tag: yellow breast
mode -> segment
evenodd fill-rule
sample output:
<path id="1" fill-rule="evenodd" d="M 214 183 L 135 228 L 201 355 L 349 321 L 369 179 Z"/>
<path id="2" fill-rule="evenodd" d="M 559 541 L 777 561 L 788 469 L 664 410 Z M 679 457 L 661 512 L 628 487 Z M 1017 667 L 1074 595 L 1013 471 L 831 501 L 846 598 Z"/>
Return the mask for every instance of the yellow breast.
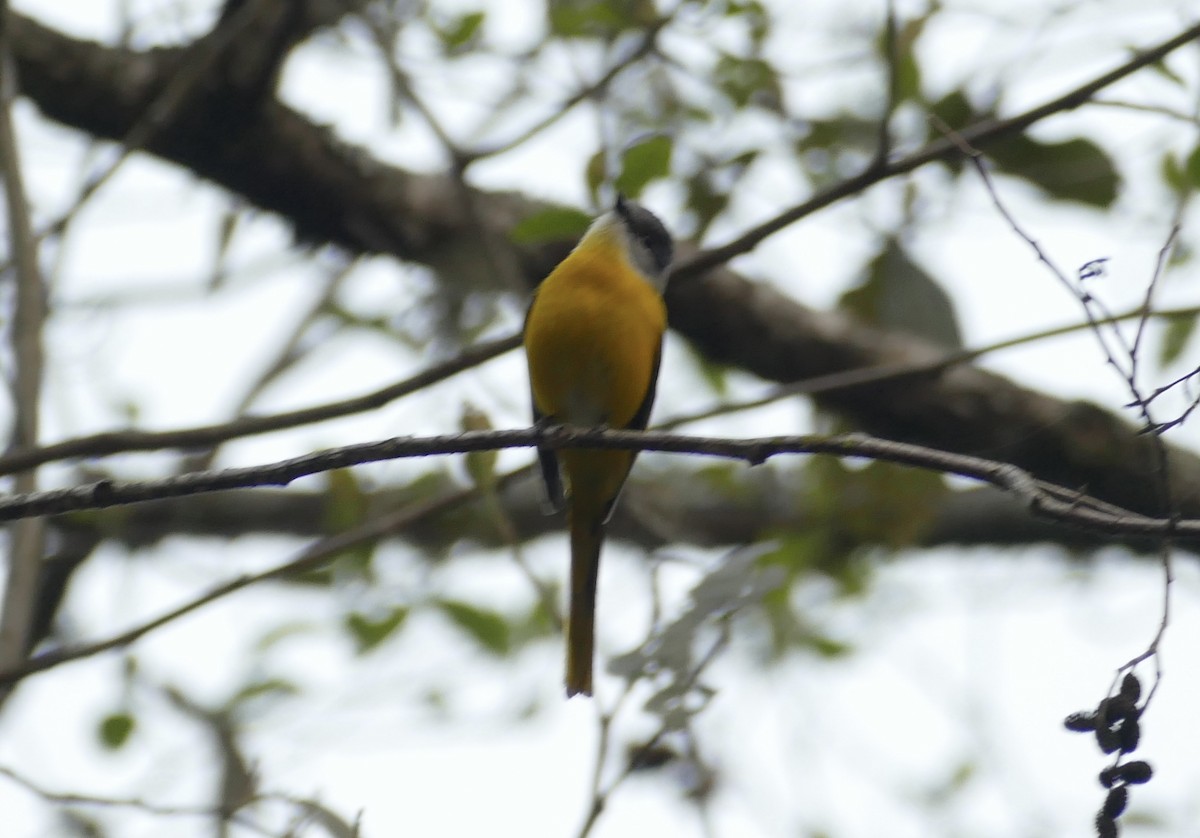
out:
<path id="1" fill-rule="evenodd" d="M 589 426 L 602 424 L 615 428 L 626 427 L 638 411 L 650 386 L 666 321 L 666 308 L 657 290 L 628 262 L 619 243 L 603 238 L 575 249 L 540 285 L 528 315 L 525 338 L 534 402 L 540 413 L 559 422 Z"/>

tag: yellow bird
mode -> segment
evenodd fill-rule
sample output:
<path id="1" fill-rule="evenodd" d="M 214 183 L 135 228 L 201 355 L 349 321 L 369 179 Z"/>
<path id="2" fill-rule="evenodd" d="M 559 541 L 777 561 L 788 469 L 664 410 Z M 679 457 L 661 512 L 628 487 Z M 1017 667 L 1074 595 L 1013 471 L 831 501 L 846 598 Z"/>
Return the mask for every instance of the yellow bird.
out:
<path id="1" fill-rule="evenodd" d="M 540 283 L 527 314 L 524 333 L 535 422 L 619 429 L 645 429 L 654 397 L 667 316 L 662 294 L 673 251 L 672 238 L 655 214 L 619 196 L 613 209 L 597 217 L 571 253 Z M 632 465 L 636 452 L 579 449 L 539 450 L 540 465 L 550 503 L 558 511 L 564 504 L 562 474 L 566 476 L 571 555 L 570 601 L 567 634 L 566 695 L 592 694 L 594 611 L 603 531 Z"/>

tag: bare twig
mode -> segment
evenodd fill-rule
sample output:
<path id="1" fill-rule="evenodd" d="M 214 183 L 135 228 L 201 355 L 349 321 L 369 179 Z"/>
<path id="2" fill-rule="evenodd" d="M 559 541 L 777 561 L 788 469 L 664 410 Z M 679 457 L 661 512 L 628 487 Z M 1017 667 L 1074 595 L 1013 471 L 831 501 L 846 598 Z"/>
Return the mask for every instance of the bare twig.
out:
<path id="1" fill-rule="evenodd" d="M 109 808 L 126 808 L 135 809 L 159 816 L 189 816 L 210 817 L 215 814 L 214 808 L 207 806 L 180 806 L 151 803 L 140 798 L 128 798 L 106 797 L 51 791 L 6 766 L 0 766 L 0 774 L 46 802 L 66 806 L 87 806 Z"/>
<path id="2" fill-rule="evenodd" d="M 1157 496 L 1155 507 L 1165 518 L 1166 527 L 1157 534 L 1160 539 L 1159 554 L 1163 575 L 1162 601 L 1160 615 L 1154 635 L 1143 651 L 1117 668 L 1110 694 L 1116 686 L 1116 679 L 1146 660 L 1153 659 L 1155 666 L 1155 683 L 1142 708 L 1148 705 L 1162 678 L 1160 647 L 1171 619 L 1171 594 L 1174 578 L 1172 545 L 1177 533 L 1175 524 L 1180 520 L 1170 486 L 1170 463 L 1160 424 L 1155 422 L 1151 414 L 1150 402 L 1160 391 L 1146 398 L 1138 380 L 1140 352 L 1146 327 L 1152 314 L 1154 295 L 1182 225 L 1188 199 L 1187 191 L 1178 197 L 1168 232 L 1161 247 L 1138 314 L 1135 336 L 1131 343 L 1127 340 L 1107 308 L 1083 283 L 1100 271 L 1104 259 L 1084 266 L 1076 283 L 1072 283 L 1009 211 L 1002 200 L 983 161 L 983 154 L 964 138 L 941 123 L 942 132 L 972 161 L 994 206 L 1015 234 L 1026 242 L 1039 259 L 1079 302 L 1108 363 L 1121 375 L 1132 398 L 1130 405 L 1139 411 L 1145 430 L 1153 432 L 1152 447 L 1156 479 L 1152 483 Z M 1105 337 L 1104 325 L 1109 326 L 1121 353 L 1119 359 Z"/>
<path id="3" fill-rule="evenodd" d="M 10 684 L 29 676 L 75 660 L 87 658 L 110 650 L 124 648 L 146 635 L 201 608 L 246 588 L 269 580 L 286 578 L 317 569 L 330 559 L 345 551 L 402 529 L 412 523 L 454 507 L 476 494 L 476 489 L 461 489 L 366 522 L 356 527 L 328 537 L 308 546 L 294 558 L 261 572 L 237 577 L 219 585 L 171 610 L 131 628 L 104 639 L 51 650 L 0 672 L 0 685 Z M 505 485 L 511 480 L 529 473 L 532 468 L 526 467 L 497 478 L 497 486 Z"/>
<path id="4" fill-rule="evenodd" d="M 683 262 L 672 271 L 673 281 L 696 277 L 708 270 L 752 249 L 768 237 L 797 221 L 846 197 L 858 194 L 876 183 L 914 170 L 930 162 L 956 154 L 957 146 L 949 139 L 943 138 L 908 156 L 880 165 L 870 164 L 859 174 L 833 186 L 751 229 L 724 245 L 703 251 Z M 1136 55 L 1125 63 L 1061 96 L 1009 118 L 985 123 L 963 130 L 960 136 L 971 145 L 980 145 L 1021 131 L 1048 116 L 1075 108 L 1087 102 L 1099 91 L 1151 64 L 1200 37 L 1200 24 L 1195 24 L 1174 37 Z"/>

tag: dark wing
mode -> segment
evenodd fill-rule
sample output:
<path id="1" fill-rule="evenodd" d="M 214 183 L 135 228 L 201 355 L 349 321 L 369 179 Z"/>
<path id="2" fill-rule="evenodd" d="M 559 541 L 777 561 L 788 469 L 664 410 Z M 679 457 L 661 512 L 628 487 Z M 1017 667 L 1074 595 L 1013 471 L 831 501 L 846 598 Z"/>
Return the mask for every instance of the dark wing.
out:
<path id="1" fill-rule="evenodd" d="M 538 455 L 540 468 L 546 493 L 546 501 L 551 513 L 561 512 L 565 505 L 565 499 L 562 479 L 557 456 L 553 450 L 538 448 Z M 553 421 L 539 411 L 533 396 L 531 382 L 531 391 L 530 395 L 532 414 L 535 426 L 543 427 Z M 523 327 L 524 332 L 533 304 L 533 299 L 527 310 Z"/>
<path id="2" fill-rule="evenodd" d="M 636 430 L 645 430 L 648 424 L 649 417 L 656 394 L 656 388 L 662 353 L 662 343 L 661 338 L 654 357 L 651 375 L 648 388 L 642 403 L 627 427 Z"/>
<path id="3" fill-rule="evenodd" d="M 645 430 L 648 424 L 649 417 L 656 394 L 656 388 L 662 353 L 662 343 L 660 339 L 654 358 L 651 375 L 647 391 L 640 406 L 626 428 L 636 430 Z M 611 518 L 621 492 L 611 499 L 606 508 L 603 520 L 606 524 Z M 630 463 L 632 467 L 632 458 Z"/>
<path id="4" fill-rule="evenodd" d="M 540 468 L 546 493 L 546 500 L 550 512 L 554 513 L 561 512 L 565 506 L 565 499 L 560 468 L 555 451 L 551 449 L 538 448 L 538 455 Z M 536 426 L 545 426 L 554 422 L 542 415 L 534 404 L 531 395 L 532 412 Z"/>

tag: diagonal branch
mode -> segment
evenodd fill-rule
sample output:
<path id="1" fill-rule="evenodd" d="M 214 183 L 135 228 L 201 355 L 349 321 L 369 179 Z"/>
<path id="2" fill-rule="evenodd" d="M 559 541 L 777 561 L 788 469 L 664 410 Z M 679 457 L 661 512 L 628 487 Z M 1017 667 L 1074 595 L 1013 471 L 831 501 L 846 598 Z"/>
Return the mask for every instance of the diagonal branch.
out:
<path id="1" fill-rule="evenodd" d="M 370 393 L 343 400 L 282 413 L 261 416 L 249 415 L 225 423 L 168 431 L 150 431 L 132 430 L 107 432 L 73 439 L 37 448 L 18 449 L 0 456 L 0 475 L 12 473 L 43 463 L 77 457 L 98 457 L 120 452 L 149 451 L 169 449 L 202 449 L 230 440 L 314 423 L 371 410 L 448 378 L 457 373 L 476 366 L 519 345 L 519 336 L 508 336 L 478 344 L 447 361 L 434 365 L 414 376 Z"/>

